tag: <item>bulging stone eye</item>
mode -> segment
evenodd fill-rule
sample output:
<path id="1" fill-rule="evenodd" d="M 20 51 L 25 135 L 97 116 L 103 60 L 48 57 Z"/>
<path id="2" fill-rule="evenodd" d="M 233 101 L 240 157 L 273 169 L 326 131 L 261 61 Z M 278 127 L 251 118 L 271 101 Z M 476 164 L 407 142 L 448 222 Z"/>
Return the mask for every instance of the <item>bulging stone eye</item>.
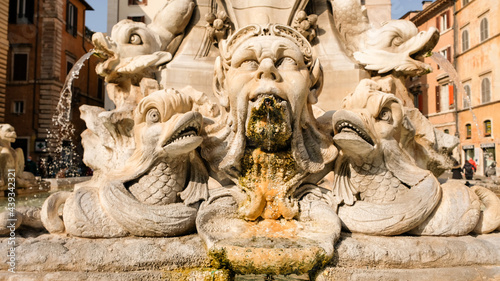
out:
<path id="1" fill-rule="evenodd" d="M 160 121 L 160 115 L 159 111 L 155 108 L 153 108 L 149 110 L 146 115 L 146 121 L 149 123 L 156 123 Z"/>
<path id="2" fill-rule="evenodd" d="M 258 69 L 259 65 L 259 63 L 255 60 L 245 60 L 245 61 L 241 63 L 240 68 L 243 68 L 249 70 L 254 70 Z"/>
<path id="3" fill-rule="evenodd" d="M 132 34 L 130 37 L 129 42 L 131 44 L 138 45 L 142 44 L 142 40 L 140 36 L 136 34 Z"/>
<path id="4" fill-rule="evenodd" d="M 381 120 L 386 121 L 390 121 L 392 118 L 392 112 L 387 108 L 383 108 L 378 117 Z"/>
<path id="5" fill-rule="evenodd" d="M 297 63 L 293 58 L 289 57 L 285 57 L 277 61 L 276 66 L 276 68 L 281 69 L 285 69 L 283 70 L 290 69 L 294 69 L 297 67 Z"/>

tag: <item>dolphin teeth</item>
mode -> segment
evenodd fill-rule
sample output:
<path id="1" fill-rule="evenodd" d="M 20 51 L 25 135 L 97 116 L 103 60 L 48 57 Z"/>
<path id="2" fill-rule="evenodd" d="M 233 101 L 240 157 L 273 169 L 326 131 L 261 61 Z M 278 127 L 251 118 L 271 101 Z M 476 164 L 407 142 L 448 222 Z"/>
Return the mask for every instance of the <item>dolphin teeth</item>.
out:
<path id="1" fill-rule="evenodd" d="M 359 128 L 353 124 L 347 121 L 342 121 L 344 122 L 340 122 L 335 126 L 336 128 L 336 130 L 339 134 L 343 129 L 347 128 L 351 130 L 361 137 L 364 140 L 368 143 L 372 145 L 374 145 L 374 143 L 370 136 L 363 130 Z"/>

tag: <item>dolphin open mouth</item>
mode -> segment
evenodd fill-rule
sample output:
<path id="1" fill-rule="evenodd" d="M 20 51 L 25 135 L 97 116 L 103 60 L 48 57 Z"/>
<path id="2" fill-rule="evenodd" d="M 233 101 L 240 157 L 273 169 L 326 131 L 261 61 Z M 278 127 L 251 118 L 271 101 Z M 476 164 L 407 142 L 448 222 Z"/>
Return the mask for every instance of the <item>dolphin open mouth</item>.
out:
<path id="1" fill-rule="evenodd" d="M 177 123 L 171 136 L 167 138 L 163 147 L 164 150 L 167 150 L 175 154 L 182 153 L 193 150 L 201 144 L 202 138 L 199 134 L 201 129 L 202 121 L 202 117 L 200 113 L 196 112 L 189 112 L 184 114 Z"/>
<path id="2" fill-rule="evenodd" d="M 113 50 L 116 46 L 116 45 L 108 35 L 107 37 L 104 33 L 96 32 L 92 37 L 92 42 L 95 48 L 94 47 L 95 54 L 102 58 L 106 60 L 107 59 L 112 57 L 116 55 L 115 54 Z"/>
<path id="3" fill-rule="evenodd" d="M 413 39 L 421 44 L 416 44 L 414 48 L 409 52 L 409 57 L 415 60 L 420 60 L 430 52 L 431 52 L 434 47 L 437 43 L 439 39 L 439 32 L 434 28 L 430 28 L 427 32 L 422 31 Z"/>
<path id="4" fill-rule="evenodd" d="M 358 135 L 359 137 L 369 144 L 373 146 L 374 146 L 374 141 L 364 129 L 354 124 L 348 120 L 341 120 L 335 123 L 335 130 L 336 134 L 345 133 L 349 133 Z"/>

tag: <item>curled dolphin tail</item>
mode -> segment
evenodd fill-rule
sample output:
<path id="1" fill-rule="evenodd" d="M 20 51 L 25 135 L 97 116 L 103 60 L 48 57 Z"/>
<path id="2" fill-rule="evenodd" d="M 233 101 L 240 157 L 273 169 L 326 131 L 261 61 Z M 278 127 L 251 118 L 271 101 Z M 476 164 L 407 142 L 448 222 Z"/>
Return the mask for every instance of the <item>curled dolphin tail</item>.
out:
<path id="1" fill-rule="evenodd" d="M 371 26 L 365 8 L 361 6 L 359 0 L 330 0 L 332 7 L 332 12 L 335 26 L 340 35 L 341 39 L 345 45 L 348 56 L 352 57 L 353 53 L 360 50 L 366 42 L 367 38 L 367 31 L 371 29 Z"/>
<path id="2" fill-rule="evenodd" d="M 160 37 L 162 51 L 167 51 L 173 54 L 176 50 L 182 39 L 183 33 L 189 22 L 195 6 L 194 0 L 171 0 L 157 13 L 151 24 L 147 26 Z"/>
<path id="3" fill-rule="evenodd" d="M 45 228 L 51 233 L 61 233 L 65 231 L 65 226 L 63 220 L 59 217 L 58 210 L 61 205 L 64 204 L 71 194 L 71 192 L 64 191 L 62 192 L 58 192 L 53 194 L 46 199 L 42 207 L 40 214 L 41 220 Z"/>
<path id="4" fill-rule="evenodd" d="M 103 209 L 111 218 L 132 235 L 141 236 L 177 236 L 186 234 L 196 231 L 195 222 L 198 209 L 194 207 L 186 206 L 182 203 L 177 203 L 165 205 L 145 205 L 132 196 L 125 186 L 119 182 L 113 182 L 105 186 L 99 190 L 99 195 Z"/>
<path id="5" fill-rule="evenodd" d="M 351 206 L 344 206 L 340 207 L 338 213 L 344 227 L 353 232 L 357 232 L 372 235 L 397 235 L 408 231 L 420 224 L 431 214 L 441 197 L 441 189 L 437 180 L 434 176 L 428 175 L 425 179 L 398 197 L 393 202 L 382 204 L 363 201 L 357 201 Z"/>
<path id="6" fill-rule="evenodd" d="M 484 234 L 489 233 L 500 227 L 500 200 L 497 195 L 493 192 L 483 187 L 479 186 L 473 186 L 471 188 L 479 198 L 485 207 L 482 211 L 478 223 L 472 232 L 479 234 Z"/>

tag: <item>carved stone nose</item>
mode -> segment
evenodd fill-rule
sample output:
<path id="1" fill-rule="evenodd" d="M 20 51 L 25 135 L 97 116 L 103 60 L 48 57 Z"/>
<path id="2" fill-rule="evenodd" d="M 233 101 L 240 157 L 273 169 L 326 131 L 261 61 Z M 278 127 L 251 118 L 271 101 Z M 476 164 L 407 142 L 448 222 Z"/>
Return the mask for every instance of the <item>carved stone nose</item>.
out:
<path id="1" fill-rule="evenodd" d="M 275 66 L 273 60 L 269 58 L 266 58 L 261 61 L 258 71 L 257 76 L 258 79 L 264 79 L 277 80 L 279 79 L 279 75 L 278 71 Z"/>

